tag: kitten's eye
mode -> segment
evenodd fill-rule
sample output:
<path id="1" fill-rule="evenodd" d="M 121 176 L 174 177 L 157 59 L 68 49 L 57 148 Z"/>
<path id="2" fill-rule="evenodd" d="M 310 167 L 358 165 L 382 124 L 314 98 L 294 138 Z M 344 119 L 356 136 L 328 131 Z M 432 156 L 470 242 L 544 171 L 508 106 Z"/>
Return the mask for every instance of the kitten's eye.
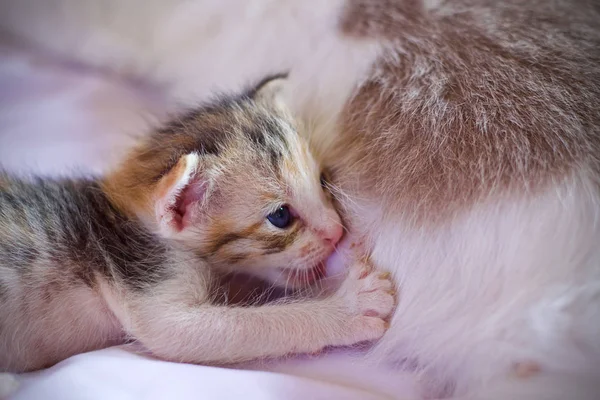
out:
<path id="1" fill-rule="evenodd" d="M 284 205 L 280 207 L 275 211 L 267 216 L 268 221 L 274 226 L 278 228 L 283 229 L 289 226 L 292 221 L 292 216 L 289 209 L 288 205 Z"/>

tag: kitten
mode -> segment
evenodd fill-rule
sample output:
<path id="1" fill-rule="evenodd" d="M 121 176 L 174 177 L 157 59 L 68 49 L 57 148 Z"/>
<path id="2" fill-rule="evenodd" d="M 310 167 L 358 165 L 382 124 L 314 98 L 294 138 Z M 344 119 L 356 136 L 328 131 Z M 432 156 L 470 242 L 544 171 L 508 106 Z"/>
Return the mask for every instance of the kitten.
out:
<path id="1" fill-rule="evenodd" d="M 348 278 L 332 296 L 312 300 L 274 303 L 258 307 L 230 307 L 213 303 L 216 280 L 224 273 L 240 271 L 265 279 L 277 285 L 300 288 L 318 280 L 324 260 L 329 257 L 342 235 L 341 220 L 321 185 L 319 167 L 278 97 L 282 79 L 268 79 L 244 95 L 220 101 L 191 112 L 149 136 L 116 170 L 102 179 L 51 180 L 38 178 L 27 181 L 0 174 L 0 355 L 0 371 L 27 371 L 46 367 L 77 353 L 122 342 L 128 337 L 134 338 L 160 359 L 194 363 L 228 363 L 300 352 L 316 352 L 329 345 L 346 345 L 381 338 L 387 326 L 383 319 L 391 313 L 394 303 L 391 283 L 386 277 L 369 272 L 364 262 L 353 265 Z"/>

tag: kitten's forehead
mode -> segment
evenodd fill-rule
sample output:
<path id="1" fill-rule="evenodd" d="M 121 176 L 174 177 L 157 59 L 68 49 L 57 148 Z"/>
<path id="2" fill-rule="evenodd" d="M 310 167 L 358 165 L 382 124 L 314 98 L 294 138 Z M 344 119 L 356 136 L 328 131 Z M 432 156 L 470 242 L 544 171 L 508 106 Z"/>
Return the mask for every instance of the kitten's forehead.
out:
<path id="1" fill-rule="evenodd" d="M 284 202 L 304 199 L 309 200 L 306 204 L 315 206 L 323 204 L 323 200 L 320 195 L 321 190 L 319 180 L 320 169 L 310 150 L 308 142 L 302 137 L 294 120 L 288 115 L 252 102 L 233 108 L 230 116 L 232 124 L 237 136 L 240 140 L 240 146 L 232 149 L 235 160 L 239 158 L 241 162 L 234 162 L 237 177 L 236 181 L 252 191 L 258 186 L 262 193 L 261 198 L 272 200 L 270 203 Z"/>
<path id="2" fill-rule="evenodd" d="M 288 180 L 292 180 L 294 183 L 304 187 L 305 185 L 312 186 L 318 182 L 319 168 L 310 150 L 307 142 L 297 136 L 289 141 L 290 156 L 285 158 L 282 164 L 284 171 L 284 173 Z"/>
<path id="3" fill-rule="evenodd" d="M 251 126 L 244 128 L 244 133 L 256 151 L 267 161 L 271 163 L 273 167 L 277 167 L 285 158 L 293 157 L 295 150 L 295 143 L 298 137 L 298 133 L 292 123 L 285 118 L 274 114 L 258 114 L 253 120 Z"/>
<path id="4" fill-rule="evenodd" d="M 306 181 L 311 177 L 313 181 L 317 167 L 308 147 L 308 142 L 302 138 L 295 123 L 288 116 L 265 109 L 252 107 L 248 112 L 247 119 L 239 126 L 240 132 L 245 139 L 246 144 L 251 147 L 246 151 L 250 156 L 254 155 L 258 157 L 258 164 L 267 169 L 267 175 L 274 173 L 283 183 L 294 186 Z"/>
<path id="5" fill-rule="evenodd" d="M 285 157 L 280 166 L 280 172 L 282 179 L 287 186 L 287 193 L 295 208 L 306 216 L 318 214 L 317 209 L 321 209 L 327 201 L 323 193 L 320 182 L 320 168 L 311 151 L 308 142 L 304 140 L 298 135 L 289 142 L 290 153 L 289 157 Z"/>

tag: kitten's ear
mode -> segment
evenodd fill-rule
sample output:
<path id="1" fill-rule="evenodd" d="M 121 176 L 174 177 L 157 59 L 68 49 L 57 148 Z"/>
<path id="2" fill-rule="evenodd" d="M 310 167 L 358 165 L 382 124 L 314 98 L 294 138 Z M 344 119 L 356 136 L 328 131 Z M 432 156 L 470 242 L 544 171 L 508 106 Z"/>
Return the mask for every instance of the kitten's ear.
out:
<path id="1" fill-rule="evenodd" d="M 170 236 L 181 232 L 199 217 L 199 213 L 207 198 L 209 181 L 205 177 L 200 157 L 196 152 L 180 157 L 178 162 L 159 182 L 155 191 L 155 213 L 160 232 L 166 236 Z"/>
<path id="2" fill-rule="evenodd" d="M 288 83 L 288 74 L 281 74 L 268 77 L 262 80 L 251 92 L 251 97 L 258 102 L 259 102 L 284 109 L 288 109 L 284 101 L 283 94 L 284 90 Z"/>

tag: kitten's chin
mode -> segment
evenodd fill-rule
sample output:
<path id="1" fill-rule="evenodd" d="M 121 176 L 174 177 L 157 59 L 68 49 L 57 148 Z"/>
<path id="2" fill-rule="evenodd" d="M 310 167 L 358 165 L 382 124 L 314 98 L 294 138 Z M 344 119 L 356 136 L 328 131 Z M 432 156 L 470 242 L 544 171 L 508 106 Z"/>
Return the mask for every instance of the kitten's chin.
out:
<path id="1" fill-rule="evenodd" d="M 317 265 L 311 268 L 275 268 L 267 271 L 265 278 L 277 286 L 288 288 L 297 289 L 309 286 L 321 279 L 325 277 L 325 263 L 320 261 Z"/>

